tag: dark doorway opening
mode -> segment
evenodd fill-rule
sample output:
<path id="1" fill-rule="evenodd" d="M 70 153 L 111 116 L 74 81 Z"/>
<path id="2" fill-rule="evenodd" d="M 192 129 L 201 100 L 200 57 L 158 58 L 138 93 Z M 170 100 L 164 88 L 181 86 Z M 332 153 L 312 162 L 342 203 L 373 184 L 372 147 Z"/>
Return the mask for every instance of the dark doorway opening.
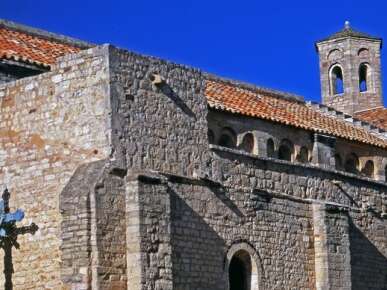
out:
<path id="1" fill-rule="evenodd" d="M 250 256 L 247 252 L 241 251 L 235 254 L 231 260 L 229 267 L 229 280 L 230 290 L 250 290 L 251 276 L 251 260 Z"/>

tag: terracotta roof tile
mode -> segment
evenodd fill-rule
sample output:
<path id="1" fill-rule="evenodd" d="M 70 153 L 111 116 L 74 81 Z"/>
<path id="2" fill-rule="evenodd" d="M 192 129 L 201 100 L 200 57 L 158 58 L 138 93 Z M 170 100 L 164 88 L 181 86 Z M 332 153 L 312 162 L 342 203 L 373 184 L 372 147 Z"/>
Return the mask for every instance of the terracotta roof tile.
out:
<path id="1" fill-rule="evenodd" d="M 271 95 L 242 88 L 226 82 L 207 80 L 205 92 L 210 107 L 216 109 L 272 121 L 319 133 L 331 135 L 384 148 L 387 148 L 387 141 L 372 133 L 364 128 L 358 127 L 353 124 L 333 116 L 326 115 L 314 109 L 303 102 L 275 97 Z"/>
<path id="2" fill-rule="evenodd" d="M 355 117 L 359 119 L 369 123 L 377 127 L 382 129 L 387 130 L 387 109 L 382 107 L 378 108 L 355 113 Z"/>
<path id="3" fill-rule="evenodd" d="M 67 44 L 22 32 L 10 29 L 6 27 L 0 27 L 0 59 L 10 59 L 43 66 L 49 66 L 54 63 L 58 57 L 70 53 L 75 53 L 81 50 L 81 48 Z"/>

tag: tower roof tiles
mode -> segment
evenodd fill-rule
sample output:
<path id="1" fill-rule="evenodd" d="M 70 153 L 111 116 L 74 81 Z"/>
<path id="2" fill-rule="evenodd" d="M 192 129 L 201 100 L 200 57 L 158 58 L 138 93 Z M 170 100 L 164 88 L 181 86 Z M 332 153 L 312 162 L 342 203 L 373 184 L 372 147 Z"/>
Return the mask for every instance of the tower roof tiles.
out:
<path id="1" fill-rule="evenodd" d="M 349 22 L 346 22 L 344 28 L 328 37 L 320 40 L 315 43 L 319 43 L 331 40 L 346 38 L 356 38 L 373 40 L 380 41 L 382 46 L 382 38 L 370 35 L 371 34 L 364 33 L 356 30 L 352 28 L 349 24 Z"/>

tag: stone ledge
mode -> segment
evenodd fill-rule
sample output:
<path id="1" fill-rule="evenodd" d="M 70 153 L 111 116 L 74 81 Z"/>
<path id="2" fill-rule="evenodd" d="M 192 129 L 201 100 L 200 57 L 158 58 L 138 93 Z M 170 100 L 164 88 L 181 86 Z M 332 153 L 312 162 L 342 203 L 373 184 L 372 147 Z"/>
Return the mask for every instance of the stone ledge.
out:
<path id="1" fill-rule="evenodd" d="M 387 183 L 380 181 L 375 180 L 365 177 L 354 174 L 327 168 L 326 168 L 311 164 L 306 164 L 281 160 L 275 158 L 263 157 L 259 156 L 239 150 L 235 149 L 228 148 L 212 144 L 209 145 L 210 150 L 215 151 L 224 152 L 253 159 L 256 160 L 293 167 L 295 167 L 327 173 L 334 175 L 338 175 L 338 177 L 348 178 L 369 183 L 373 185 L 382 186 L 387 189 Z"/>

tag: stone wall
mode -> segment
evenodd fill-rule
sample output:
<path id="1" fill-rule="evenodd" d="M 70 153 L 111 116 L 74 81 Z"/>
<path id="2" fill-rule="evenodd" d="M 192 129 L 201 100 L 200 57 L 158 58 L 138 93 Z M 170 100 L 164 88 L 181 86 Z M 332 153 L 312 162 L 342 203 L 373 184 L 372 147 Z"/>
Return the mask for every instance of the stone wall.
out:
<path id="1" fill-rule="evenodd" d="M 365 289 L 385 289 L 387 284 L 387 251 L 386 246 L 387 242 L 386 227 L 387 229 L 386 215 L 383 219 L 375 213 L 372 207 L 367 210 L 369 211 L 356 213 L 356 212 L 351 213 L 352 220 L 350 220 L 350 231 L 349 231 L 351 259 L 351 273 L 352 289 L 356 290 Z M 384 202 L 386 203 L 387 198 L 385 195 Z"/>
<path id="2" fill-rule="evenodd" d="M 314 259 L 311 216 L 308 203 L 300 203 L 280 198 L 274 198 L 258 192 L 253 193 L 229 188 L 223 188 L 209 182 L 172 175 L 163 176 L 141 175 L 137 177 L 141 185 L 138 192 L 140 205 L 143 209 L 140 222 L 140 236 L 144 237 L 141 243 L 141 258 L 149 265 L 144 269 L 142 289 L 174 289 L 228 289 L 228 276 L 226 269 L 226 257 L 232 247 L 241 243 L 246 244 L 256 251 L 255 260 L 258 270 L 258 282 L 261 289 L 286 288 L 309 289 L 314 288 Z"/>
<path id="3" fill-rule="evenodd" d="M 245 243 L 256 252 L 259 283 L 264 289 L 315 289 L 317 282 L 315 274 L 319 271 L 315 254 L 317 237 L 313 229 L 314 225 L 312 205 L 319 202 L 332 204 L 333 209 L 325 210 L 324 241 L 321 251 L 326 253 L 328 267 L 326 279 L 331 288 L 346 289 L 359 285 L 351 271 L 347 271 L 352 256 L 350 231 L 352 223 L 357 225 L 359 221 L 351 215 L 362 213 L 370 218 L 380 221 L 381 230 L 365 239 L 380 241 L 377 247 L 382 257 L 386 256 L 386 241 L 382 234 L 386 230 L 385 213 L 385 185 L 368 179 L 310 164 L 304 164 L 268 159 L 259 153 L 263 148 L 258 147 L 258 156 L 216 146 L 208 146 L 207 125 L 215 131 L 226 125 L 232 126 L 241 136 L 256 127 L 255 135 L 258 140 L 273 137 L 278 147 L 279 139 L 285 137 L 293 140 L 297 150 L 304 145 L 312 152 L 314 139 L 311 133 L 259 120 L 248 119 L 221 113 L 207 115 L 206 103 L 203 95 L 203 78 L 200 72 L 152 58 L 145 57 L 111 48 L 110 52 L 111 84 L 111 101 L 114 114 L 112 122 L 115 163 L 119 167 L 130 169 L 126 187 L 127 253 L 128 286 L 140 289 L 226 289 L 228 284 L 227 257 L 229 249 Z M 158 73 L 164 78 L 165 84 L 153 85 L 150 78 L 151 73 Z M 385 274 L 382 269 L 379 276 L 368 275 L 369 283 L 378 285 Z M 364 146 L 363 153 L 368 157 L 374 149 Z M 157 170 L 137 175 L 138 170 Z M 373 261 L 378 258 L 371 255 L 365 261 Z M 372 208 L 375 216 L 371 217 L 368 208 Z M 342 214 L 342 208 L 346 208 L 349 214 Z M 383 157 L 385 152 L 377 152 Z"/>
<path id="4" fill-rule="evenodd" d="M 212 176 L 214 180 L 228 187 L 235 187 L 240 190 L 263 191 L 275 196 L 284 194 L 289 197 L 293 197 L 303 201 L 331 203 L 339 209 L 345 207 L 349 207 L 349 218 L 346 226 L 346 218 L 339 214 L 336 218 L 328 212 L 327 226 L 327 253 L 330 270 L 334 267 L 342 274 L 328 273 L 331 277 L 329 285 L 336 285 L 333 289 L 347 289 L 352 284 L 353 289 L 362 289 L 366 284 L 369 289 L 383 289 L 381 285 L 386 282 L 387 250 L 387 239 L 385 234 L 387 229 L 386 210 L 387 201 L 386 197 L 387 189 L 384 183 L 374 182 L 352 175 L 331 170 L 314 167 L 310 165 L 295 164 L 285 161 L 279 161 L 271 159 L 258 158 L 250 154 L 238 153 L 234 150 L 229 150 L 213 146 L 214 154 Z M 361 268 L 369 266 L 375 273 L 371 275 L 371 269 L 361 280 L 358 276 Z M 345 271 L 350 261 L 352 267 L 351 272 Z M 340 280 L 350 276 L 345 284 L 341 284 Z M 361 244 L 365 247 L 367 254 L 360 250 Z"/>
<path id="5" fill-rule="evenodd" d="M 19 207 L 25 210 L 26 218 L 20 225 L 26 225 L 33 221 L 40 227 L 34 236 L 26 235 L 19 237 L 20 249 L 13 249 L 13 256 L 12 260 L 15 272 L 13 279 L 14 289 L 58 289 L 61 285 L 61 263 L 63 258 L 60 250 L 61 242 L 61 216 L 59 206 L 61 192 L 79 165 L 91 161 L 107 158 L 110 153 L 108 123 L 108 107 L 106 103 L 109 82 L 106 47 L 100 47 L 61 58 L 57 64 L 52 67 L 52 71 L 38 76 L 26 78 L 0 86 L 1 109 L 0 116 L 1 169 L 0 178 L 3 189 L 6 185 L 11 193 L 11 209 Z M 3 275 L 0 275 L 0 284 L 3 283 Z M 77 226 L 81 232 L 82 223 Z"/>
<path id="6" fill-rule="evenodd" d="M 111 78 L 111 99 L 113 115 L 112 122 L 113 133 L 112 140 L 115 147 L 115 159 L 127 163 L 120 166 L 139 169 L 157 170 L 179 174 L 190 175 L 201 171 L 200 167 L 206 164 L 208 148 L 207 133 L 207 104 L 204 94 L 204 78 L 199 70 L 179 65 L 155 58 L 143 56 L 111 47 L 109 62 Z M 150 77 L 152 73 L 157 73 L 163 78 L 164 82 L 157 86 L 152 84 Z"/>
<path id="7" fill-rule="evenodd" d="M 141 271 L 137 273 L 139 289 L 227 289 L 228 282 L 227 261 L 229 251 L 235 246 L 248 244 L 255 254 L 253 261 L 258 267 L 258 285 L 263 289 L 365 289 L 383 289 L 386 281 L 387 251 L 385 208 L 386 204 L 386 188 L 384 184 L 358 178 L 350 174 L 341 173 L 308 165 L 295 165 L 289 162 L 262 158 L 235 150 L 212 146 L 212 174 L 210 179 L 193 178 L 161 173 L 129 174 L 131 182 L 129 193 L 130 206 L 140 217 L 131 227 L 139 238 L 136 243 L 141 249 L 135 265 L 142 264 Z M 316 206 L 321 214 L 315 216 Z M 172 284 L 170 284 L 170 276 L 166 273 L 172 273 Z"/>

